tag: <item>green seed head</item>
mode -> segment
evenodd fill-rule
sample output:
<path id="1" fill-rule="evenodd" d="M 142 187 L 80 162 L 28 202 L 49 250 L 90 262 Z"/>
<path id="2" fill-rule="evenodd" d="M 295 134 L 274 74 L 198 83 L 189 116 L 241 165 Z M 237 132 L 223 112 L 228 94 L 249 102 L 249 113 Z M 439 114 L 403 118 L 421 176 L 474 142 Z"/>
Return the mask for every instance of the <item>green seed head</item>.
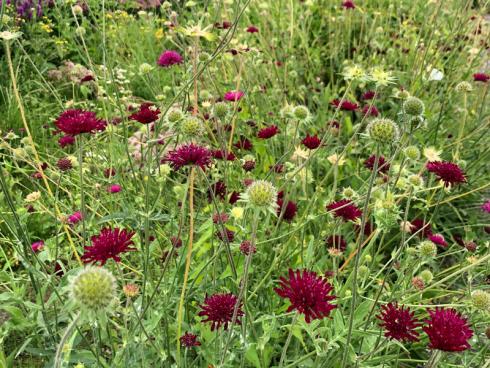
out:
<path id="1" fill-rule="evenodd" d="M 310 114 L 309 110 L 306 106 L 300 105 L 295 107 L 294 106 L 293 113 L 294 117 L 299 120 L 302 121 L 308 120 L 310 116 Z"/>
<path id="2" fill-rule="evenodd" d="M 392 143 L 398 140 L 399 133 L 398 128 L 394 121 L 390 119 L 384 118 L 377 118 L 372 120 L 367 127 L 367 131 L 370 137 L 374 140 L 380 143 Z"/>
<path id="3" fill-rule="evenodd" d="M 468 93 L 472 91 L 473 89 L 472 85 L 468 82 L 465 81 L 458 83 L 455 88 L 456 92 L 461 93 Z"/>
<path id="4" fill-rule="evenodd" d="M 424 112 L 425 107 L 423 101 L 417 98 L 418 97 L 409 97 L 404 101 L 403 105 L 403 109 L 406 114 L 414 116 L 418 116 L 423 114 Z"/>
<path id="5" fill-rule="evenodd" d="M 213 112 L 214 116 L 215 116 L 220 119 L 222 119 L 226 117 L 229 113 L 229 106 L 227 103 L 223 102 L 218 102 L 214 105 Z"/>
<path id="6" fill-rule="evenodd" d="M 424 270 L 420 273 L 420 277 L 424 282 L 426 284 L 430 284 L 433 279 L 433 275 L 431 271 L 429 270 Z"/>
<path id="7" fill-rule="evenodd" d="M 247 189 L 243 197 L 244 200 L 250 203 L 253 207 L 264 208 L 268 207 L 273 208 L 277 208 L 277 190 L 270 182 L 263 180 L 257 180 L 252 183 Z"/>
<path id="8" fill-rule="evenodd" d="M 431 258 L 437 255 L 437 248 L 435 244 L 430 241 L 423 241 L 419 244 L 418 248 L 419 254 L 422 258 Z"/>
<path id="9" fill-rule="evenodd" d="M 185 118 L 182 122 L 180 126 L 180 130 L 184 136 L 191 137 L 200 136 L 203 132 L 204 129 L 203 124 L 200 119 L 194 116 L 190 116 Z"/>
<path id="10" fill-rule="evenodd" d="M 106 309 L 109 307 L 116 297 L 116 282 L 114 277 L 111 272 L 101 267 L 88 266 L 79 273 L 71 282 L 71 289 L 72 297 L 79 306 L 90 311 L 97 311 Z"/>
<path id="11" fill-rule="evenodd" d="M 184 115 L 180 109 L 171 109 L 167 114 L 167 121 L 172 124 L 176 123 L 181 120 L 183 119 Z"/>
<path id="12" fill-rule="evenodd" d="M 484 311 L 489 311 L 490 313 L 490 293 L 487 292 L 482 290 L 475 290 L 471 295 L 471 299 L 473 306 L 477 309 Z"/>
<path id="13" fill-rule="evenodd" d="M 404 149 L 404 153 L 407 159 L 414 160 L 414 161 L 419 159 L 420 157 L 420 150 L 415 146 L 409 146 Z"/>
<path id="14" fill-rule="evenodd" d="M 415 187 L 423 187 L 424 183 L 423 179 L 420 175 L 414 174 L 412 175 L 410 175 L 408 179 L 409 179 L 410 184 L 411 184 Z"/>

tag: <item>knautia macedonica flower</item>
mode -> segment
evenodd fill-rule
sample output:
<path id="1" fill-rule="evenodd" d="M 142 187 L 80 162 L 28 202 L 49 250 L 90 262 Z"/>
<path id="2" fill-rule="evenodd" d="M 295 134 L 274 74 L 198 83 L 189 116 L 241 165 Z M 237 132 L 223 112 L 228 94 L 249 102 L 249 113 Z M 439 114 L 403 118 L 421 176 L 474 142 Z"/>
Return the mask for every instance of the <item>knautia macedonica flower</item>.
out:
<path id="1" fill-rule="evenodd" d="M 441 234 L 432 234 L 428 236 L 428 239 L 435 244 L 439 245 L 442 247 L 447 247 L 448 245 L 448 244 L 444 238 L 445 237 Z"/>
<path id="2" fill-rule="evenodd" d="M 185 166 L 196 166 L 200 167 L 203 171 L 211 165 L 212 159 L 211 152 L 207 148 L 197 145 L 193 143 L 182 145 L 175 150 L 169 152 L 164 160 L 170 163 L 170 164 L 175 171 L 177 171 Z"/>
<path id="3" fill-rule="evenodd" d="M 455 184 L 464 183 L 467 181 L 464 173 L 460 167 L 456 164 L 451 162 L 443 161 L 433 161 L 426 164 L 426 166 L 428 171 L 435 174 L 439 179 L 443 181 L 445 186 L 447 187 Z"/>
<path id="4" fill-rule="evenodd" d="M 385 329 L 384 337 L 401 341 L 418 341 L 418 337 L 419 333 L 415 330 L 420 324 L 414 316 L 415 313 L 408 308 L 403 306 L 399 307 L 397 303 L 389 303 L 389 304 L 381 306 L 381 313 L 376 317 L 381 320 L 380 326 Z"/>
<path id="5" fill-rule="evenodd" d="M 290 200 L 289 200 L 285 203 L 283 198 L 278 198 L 277 201 L 278 208 L 277 209 L 277 216 L 279 217 L 282 212 L 282 219 L 287 222 L 291 222 L 294 218 L 296 216 L 297 210 L 297 206 L 295 202 Z"/>
<path id="6" fill-rule="evenodd" d="M 37 252 L 41 251 L 44 248 L 44 244 L 45 245 L 43 240 L 42 240 L 31 243 L 31 247 L 32 251 L 36 253 Z"/>
<path id="7" fill-rule="evenodd" d="M 272 126 L 265 127 L 258 131 L 260 132 L 257 133 L 257 137 L 263 139 L 267 139 L 271 138 L 280 132 L 277 126 L 275 125 L 270 125 Z"/>
<path id="8" fill-rule="evenodd" d="M 467 320 L 458 312 L 454 309 L 450 308 L 437 308 L 434 310 L 428 310 L 430 318 L 425 321 L 427 325 L 423 327 L 424 332 L 428 335 L 430 341 L 429 348 L 448 352 L 457 352 L 466 350 L 471 347 L 468 341 L 473 335 L 473 332 L 467 323 Z"/>
<path id="9" fill-rule="evenodd" d="M 142 103 L 138 111 L 129 116 L 129 119 L 140 122 L 142 124 L 149 124 L 158 120 L 159 118 L 160 111 L 154 104 L 150 103 Z"/>
<path id="10" fill-rule="evenodd" d="M 354 221 L 362 216 L 362 211 L 358 207 L 354 205 L 352 201 L 345 199 L 339 201 L 331 203 L 332 204 L 327 205 L 327 209 L 329 212 L 333 212 L 334 217 L 339 217 L 346 221 Z"/>
<path id="11" fill-rule="evenodd" d="M 321 142 L 317 135 L 310 136 L 308 133 L 307 136 L 303 139 L 301 143 L 306 147 L 311 150 L 318 148 L 320 146 Z"/>
<path id="12" fill-rule="evenodd" d="M 490 200 L 488 200 L 483 204 L 481 206 L 481 210 L 486 213 L 490 213 Z"/>
<path id="13" fill-rule="evenodd" d="M 186 332 L 185 334 L 180 337 L 180 342 L 183 347 L 189 348 L 199 346 L 202 344 L 197 340 L 197 335 L 193 334 L 189 332 Z"/>
<path id="14" fill-rule="evenodd" d="M 277 200 L 278 194 L 277 190 L 272 183 L 264 180 L 256 180 L 248 186 L 245 192 L 240 195 L 240 201 L 246 202 L 249 206 L 253 208 L 264 209 L 268 210 L 275 215 L 278 208 Z"/>
<path id="15" fill-rule="evenodd" d="M 369 123 L 367 127 L 367 132 L 372 139 L 379 143 L 393 143 L 398 140 L 399 135 L 399 131 L 398 127 L 394 121 L 390 119 L 386 118 L 376 118 Z"/>
<path id="16" fill-rule="evenodd" d="M 55 124 L 60 131 L 72 137 L 84 133 L 94 133 L 97 131 L 101 131 L 105 130 L 107 123 L 103 120 L 97 118 L 95 112 L 73 109 L 64 111 L 55 122 Z"/>
<path id="17" fill-rule="evenodd" d="M 234 295 L 230 293 L 219 293 L 205 298 L 204 303 L 200 306 L 202 310 L 197 315 L 207 317 L 201 322 L 211 322 L 211 330 L 213 331 L 220 328 L 223 324 L 225 330 L 228 330 L 228 324 L 232 322 L 233 314 L 238 298 Z M 238 306 L 235 324 L 241 324 L 240 317 L 244 315 L 240 305 Z"/>
<path id="18" fill-rule="evenodd" d="M 117 228 L 112 229 L 110 228 L 103 228 L 99 235 L 93 236 L 91 237 L 92 245 L 85 247 L 85 252 L 81 259 L 86 263 L 93 262 L 93 263 L 100 262 L 102 266 L 111 258 L 120 263 L 121 258 L 118 256 L 122 253 L 135 250 L 137 249 L 131 246 L 134 244 L 131 239 L 135 233 Z"/>
<path id="19" fill-rule="evenodd" d="M 289 273 L 288 278 L 281 277 L 279 287 L 273 290 L 281 297 L 289 300 L 291 304 L 286 311 L 289 312 L 296 310 L 305 316 L 305 320 L 308 324 L 313 320 L 328 317 L 331 311 L 338 307 L 330 302 L 337 297 L 329 295 L 333 290 L 332 284 L 328 283 L 326 278 L 318 276 L 316 272 L 310 271 L 305 269 L 301 270 L 295 270 L 289 269 Z"/>
<path id="20" fill-rule="evenodd" d="M 473 77 L 474 81 L 479 82 L 487 83 L 490 79 L 490 75 L 489 75 L 485 73 L 476 73 L 472 75 L 474 76 Z"/>
<path id="21" fill-rule="evenodd" d="M 177 52 L 172 50 L 165 50 L 159 57 L 157 64 L 162 67 L 171 67 L 171 66 L 180 64 L 184 61 L 183 60 L 182 56 Z"/>
<path id="22" fill-rule="evenodd" d="M 340 108 L 340 110 L 347 111 L 356 111 L 359 107 L 359 105 L 354 102 L 348 101 L 349 100 L 344 100 L 340 101 L 339 99 L 334 99 L 330 104 L 335 107 L 338 108 Z"/>
<path id="23" fill-rule="evenodd" d="M 116 281 L 111 272 L 102 267 L 88 266 L 83 269 L 71 282 L 71 293 L 74 300 L 81 308 L 94 312 L 96 312 L 107 309 L 112 303 L 116 297 Z"/>
<path id="24" fill-rule="evenodd" d="M 380 173 L 386 173 L 390 170 L 390 165 L 386 160 L 384 156 L 380 155 L 378 161 L 377 172 Z M 364 166 L 370 170 L 373 171 L 376 160 L 376 156 L 372 154 L 369 158 L 364 161 Z"/>
<path id="25" fill-rule="evenodd" d="M 418 116 L 423 114 L 424 112 L 425 106 L 422 100 L 421 100 L 416 97 L 410 96 L 404 101 L 403 105 L 403 109 L 404 113 L 413 116 Z"/>
<path id="26" fill-rule="evenodd" d="M 225 93 L 224 98 L 226 101 L 230 101 L 233 102 L 238 101 L 244 96 L 244 92 L 238 90 L 236 91 L 230 91 Z"/>

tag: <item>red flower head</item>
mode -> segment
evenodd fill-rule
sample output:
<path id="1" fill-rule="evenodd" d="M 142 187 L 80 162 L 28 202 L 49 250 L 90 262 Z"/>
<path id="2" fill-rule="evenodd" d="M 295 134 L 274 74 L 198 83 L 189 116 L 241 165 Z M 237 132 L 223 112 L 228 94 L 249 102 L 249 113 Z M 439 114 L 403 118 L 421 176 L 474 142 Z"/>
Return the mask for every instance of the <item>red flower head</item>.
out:
<path id="1" fill-rule="evenodd" d="M 329 302 L 336 297 L 328 294 L 334 289 L 331 284 L 327 282 L 327 279 L 317 275 L 316 272 L 305 270 L 295 270 L 289 269 L 289 278 L 280 277 L 280 287 L 273 290 L 281 297 L 289 299 L 291 304 L 287 310 L 289 312 L 296 310 L 300 313 L 305 315 L 306 322 L 309 323 L 315 319 L 321 319 L 327 317 L 336 306 Z"/>
<path id="2" fill-rule="evenodd" d="M 283 215 L 282 219 L 288 222 L 292 221 L 296 215 L 297 211 L 297 207 L 296 203 L 292 201 L 288 201 L 286 205 L 283 199 L 278 197 L 277 202 L 278 207 L 277 210 L 277 216 L 279 216 L 283 211 Z"/>
<path id="3" fill-rule="evenodd" d="M 258 33 L 259 31 L 260 30 L 256 27 L 252 25 L 253 26 L 249 26 L 246 31 L 249 33 Z"/>
<path id="4" fill-rule="evenodd" d="M 112 184 L 114 185 L 110 185 L 107 189 L 108 192 L 112 194 L 117 193 L 119 193 L 122 189 L 122 187 L 121 186 L 117 184 Z"/>
<path id="5" fill-rule="evenodd" d="M 159 115 L 161 111 L 151 103 L 142 103 L 139 110 L 128 117 L 130 118 L 128 119 L 137 121 L 143 124 L 149 124 L 159 119 Z"/>
<path id="6" fill-rule="evenodd" d="M 157 62 L 158 65 L 162 67 L 171 67 L 171 66 L 180 64 L 184 61 L 182 57 L 178 52 L 170 50 L 165 50 L 160 56 Z"/>
<path id="7" fill-rule="evenodd" d="M 331 105 L 342 110 L 347 111 L 355 111 L 360 107 L 354 102 L 353 102 L 346 100 L 341 101 L 337 99 L 334 99 L 331 103 Z"/>
<path id="8" fill-rule="evenodd" d="M 473 77 L 474 81 L 479 82 L 481 82 L 486 83 L 489 79 L 490 81 L 490 76 L 488 74 L 482 73 L 476 73 L 472 75 L 474 76 Z"/>
<path id="9" fill-rule="evenodd" d="M 331 203 L 332 204 L 327 205 L 327 210 L 333 212 L 335 217 L 341 217 L 345 221 L 354 221 L 362 215 L 362 211 L 349 200 L 344 199 L 339 201 Z"/>
<path id="10" fill-rule="evenodd" d="M 414 312 L 409 309 L 410 308 L 398 307 L 398 303 L 389 303 L 389 304 L 381 306 L 381 313 L 376 317 L 381 320 L 380 326 L 385 329 L 385 336 L 391 339 L 395 339 L 401 341 L 418 341 L 418 337 L 419 333 L 414 330 L 421 324 L 414 318 Z"/>
<path id="11" fill-rule="evenodd" d="M 450 162 L 444 161 L 433 161 L 426 164 L 426 166 L 428 171 L 434 173 L 439 179 L 443 181 L 446 187 L 452 184 L 464 183 L 466 182 L 466 178 L 464 173 L 458 165 Z"/>
<path id="12" fill-rule="evenodd" d="M 204 303 L 200 306 L 202 310 L 197 314 L 200 316 L 206 316 L 206 319 L 201 322 L 211 322 L 211 330 L 213 331 L 220 328 L 222 324 L 227 331 L 228 325 L 232 321 L 234 309 L 238 299 L 236 296 L 230 293 L 219 293 L 205 298 Z M 244 315 L 240 304 L 237 310 L 236 324 L 241 324 L 240 317 Z"/>
<path id="13" fill-rule="evenodd" d="M 250 151 L 253 147 L 253 145 L 250 140 L 249 140 L 245 137 L 241 136 L 240 138 L 234 145 L 236 148 L 245 150 Z"/>
<path id="14" fill-rule="evenodd" d="M 68 217 L 67 222 L 73 225 L 77 224 L 79 222 L 83 219 L 83 216 L 81 212 L 80 211 L 76 211 L 78 212 L 75 212 L 71 215 Z"/>
<path id="15" fill-rule="evenodd" d="M 61 148 L 72 145 L 75 143 L 75 138 L 69 135 L 66 135 L 59 138 L 58 143 L 59 144 Z"/>
<path id="16" fill-rule="evenodd" d="M 487 200 L 486 202 L 481 205 L 481 210 L 486 213 L 490 213 L 490 200 Z"/>
<path id="17" fill-rule="evenodd" d="M 198 166 L 203 170 L 211 165 L 211 152 L 207 148 L 196 145 L 193 143 L 182 145 L 175 150 L 169 152 L 164 160 L 170 163 L 173 169 L 177 171 L 178 170 L 185 166 L 193 165 Z"/>
<path id="18" fill-rule="evenodd" d="M 233 191 L 230 196 L 229 199 L 229 204 L 233 205 L 234 204 L 240 199 L 240 193 L 236 191 Z"/>
<path id="19" fill-rule="evenodd" d="M 364 93 L 361 98 L 365 101 L 370 100 L 376 97 L 376 92 L 374 91 L 369 90 Z"/>
<path id="20" fill-rule="evenodd" d="M 443 247 L 447 247 L 448 245 L 443 236 L 444 235 L 438 234 L 430 234 L 432 235 L 428 235 L 429 240 L 435 244 L 439 245 Z"/>
<path id="21" fill-rule="evenodd" d="M 213 150 L 212 153 L 213 158 L 222 160 L 226 159 L 228 161 L 233 161 L 237 158 L 236 157 L 233 153 L 234 152 L 227 152 L 224 150 Z"/>
<path id="22" fill-rule="evenodd" d="M 224 199 L 227 193 L 227 188 L 225 183 L 221 180 L 220 180 L 215 183 L 211 185 L 207 193 L 209 202 L 212 202 L 213 198 L 218 199 Z"/>
<path id="23" fill-rule="evenodd" d="M 380 156 L 378 162 L 378 173 L 386 173 L 390 170 L 390 165 L 383 156 Z M 370 170 L 373 171 L 376 157 L 375 155 L 371 155 L 368 159 L 364 161 L 364 166 Z"/>
<path id="24" fill-rule="evenodd" d="M 131 239 L 135 233 L 117 228 L 112 229 L 108 228 L 103 228 L 98 236 L 91 236 L 92 246 L 85 246 L 85 252 L 82 258 L 86 264 L 92 262 L 94 263 L 99 262 L 103 265 L 111 258 L 116 262 L 120 262 L 119 254 L 129 251 L 135 251 L 137 248 L 131 247 L 134 243 Z"/>
<path id="25" fill-rule="evenodd" d="M 425 321 L 428 325 L 423 327 L 424 332 L 428 335 L 430 341 L 429 348 L 450 352 L 456 352 L 463 351 L 470 348 L 468 341 L 473 335 L 473 331 L 469 327 L 466 319 L 462 317 L 460 313 L 453 309 L 437 308 L 434 310 L 428 310 L 430 317 L 429 319 Z"/>
<path id="26" fill-rule="evenodd" d="M 277 126 L 275 125 L 271 125 L 271 126 L 263 128 L 257 133 L 257 137 L 263 139 L 268 139 L 274 136 L 279 133 L 279 130 Z"/>
<path id="27" fill-rule="evenodd" d="M 244 92 L 237 90 L 239 91 L 230 91 L 225 93 L 224 98 L 225 100 L 234 102 L 237 101 L 238 101 L 244 96 Z"/>
<path id="28" fill-rule="evenodd" d="M 83 133 L 94 133 L 97 131 L 104 131 L 107 123 L 103 120 L 97 118 L 95 113 L 93 112 L 75 109 L 67 110 L 62 113 L 55 122 L 58 129 L 64 133 L 72 137 Z M 58 143 L 63 147 L 62 142 Z"/>
<path id="29" fill-rule="evenodd" d="M 197 335 L 187 332 L 185 334 L 180 337 L 180 340 L 181 346 L 188 348 L 192 347 L 201 346 L 201 344 L 197 339 Z"/>
<path id="30" fill-rule="evenodd" d="M 362 111 L 363 115 L 367 117 L 371 116 L 375 117 L 379 116 L 379 112 L 377 108 L 373 105 L 369 106 L 370 105 L 367 105 L 363 107 Z"/>
<path id="31" fill-rule="evenodd" d="M 319 147 L 321 143 L 321 141 L 318 137 L 317 135 L 311 136 L 309 134 L 302 140 L 302 144 L 309 149 L 313 150 Z"/>
<path id="32" fill-rule="evenodd" d="M 31 248 L 33 252 L 37 252 L 41 251 L 44 247 L 44 245 L 45 245 L 43 240 L 39 240 L 41 241 L 37 241 L 31 244 Z"/>
<path id="33" fill-rule="evenodd" d="M 416 218 L 410 222 L 411 226 L 411 234 L 419 233 L 417 234 L 421 237 L 427 237 L 433 234 L 432 233 L 431 225 L 426 223 L 422 219 Z M 421 230 L 420 232 L 418 231 Z"/>
<path id="34" fill-rule="evenodd" d="M 225 239 L 227 243 L 229 242 L 233 242 L 235 235 L 234 231 L 231 230 L 226 228 L 223 230 L 224 229 L 219 229 L 215 234 L 221 241 L 225 241 Z"/>
<path id="35" fill-rule="evenodd" d="M 344 252 L 347 246 L 347 243 L 345 239 L 340 235 L 330 235 L 326 240 L 325 242 L 328 247 L 331 248 L 339 249 L 340 251 Z"/>
<path id="36" fill-rule="evenodd" d="M 346 0 L 342 2 L 342 6 L 346 9 L 355 9 L 356 6 L 355 5 L 353 1 L 351 0 Z"/>
<path id="37" fill-rule="evenodd" d="M 252 245 L 252 243 L 248 240 L 244 240 L 240 245 L 240 251 L 245 255 L 249 255 L 251 252 L 252 254 L 256 253 L 256 247 Z"/>

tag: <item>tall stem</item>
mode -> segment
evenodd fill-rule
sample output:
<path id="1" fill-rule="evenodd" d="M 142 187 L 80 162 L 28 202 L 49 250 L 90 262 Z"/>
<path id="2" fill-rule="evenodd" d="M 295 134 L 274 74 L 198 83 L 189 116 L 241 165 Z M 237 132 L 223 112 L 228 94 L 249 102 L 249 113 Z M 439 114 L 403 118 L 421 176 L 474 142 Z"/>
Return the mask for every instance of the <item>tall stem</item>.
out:
<path id="1" fill-rule="evenodd" d="M 282 351 L 279 366 L 279 368 L 283 368 L 283 364 L 287 354 L 287 350 L 291 341 L 292 336 L 294 327 L 299 315 L 300 314 L 296 313 L 293 318 L 292 321 L 290 328 L 289 334 L 288 335 L 284 346 Z"/>
<path id="2" fill-rule="evenodd" d="M 185 294 L 188 278 L 190 267 L 192 252 L 193 242 L 194 218 L 194 188 L 195 168 L 191 167 L 189 178 L 189 214 L 190 218 L 189 223 L 189 242 L 187 251 L 184 278 L 180 299 L 179 304 L 177 320 L 177 336 L 176 334 L 177 352 L 176 356 L 177 362 L 178 367 L 180 363 L 180 339 L 182 327 L 182 323 L 183 307 L 185 298 Z"/>
<path id="3" fill-rule="evenodd" d="M 80 199 L 81 201 L 81 206 L 80 210 L 82 215 L 82 246 L 85 247 L 86 243 L 86 212 L 85 199 L 83 173 L 83 139 L 82 135 L 77 135 L 78 150 L 79 172 Z"/>
<path id="4" fill-rule="evenodd" d="M 431 354 L 427 363 L 425 366 L 425 368 L 436 368 L 442 356 L 442 352 L 439 350 L 432 350 Z"/>
<path id="5" fill-rule="evenodd" d="M 65 343 L 71 335 L 71 334 L 77 323 L 80 317 L 80 311 L 71 322 L 66 329 L 58 345 L 55 356 L 54 363 L 54 368 L 60 368 L 63 360 L 62 357 Z"/>

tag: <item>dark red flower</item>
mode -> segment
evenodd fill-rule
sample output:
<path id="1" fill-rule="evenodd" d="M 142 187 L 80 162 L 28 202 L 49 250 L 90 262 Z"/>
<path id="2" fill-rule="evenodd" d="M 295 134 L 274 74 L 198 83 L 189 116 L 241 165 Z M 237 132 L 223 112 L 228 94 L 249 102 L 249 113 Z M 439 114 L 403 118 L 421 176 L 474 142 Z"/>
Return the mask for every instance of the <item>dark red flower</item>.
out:
<path id="1" fill-rule="evenodd" d="M 213 150 L 212 153 L 213 158 L 223 160 L 226 158 L 227 161 L 233 161 L 237 158 L 236 157 L 233 153 L 234 152 L 227 152 L 224 150 Z"/>
<path id="2" fill-rule="evenodd" d="M 417 233 L 421 237 L 425 237 L 425 238 L 431 235 L 432 235 L 432 230 L 431 225 L 430 223 L 426 223 L 423 219 L 416 218 L 410 222 L 411 226 L 411 234 L 413 234 Z M 421 230 L 420 232 L 418 231 Z"/>
<path id="3" fill-rule="evenodd" d="M 288 222 L 292 221 L 296 215 L 297 211 L 297 206 L 295 202 L 291 201 L 287 201 L 287 204 L 285 204 L 283 199 L 278 197 L 277 202 L 278 207 L 277 210 L 277 216 L 280 216 L 281 213 L 283 213 L 282 219 Z"/>
<path id="4" fill-rule="evenodd" d="M 433 161 L 426 164 L 426 166 L 428 171 L 434 173 L 439 179 L 443 181 L 446 187 L 453 184 L 464 183 L 466 182 L 466 178 L 464 173 L 458 165 L 450 162 L 444 161 Z"/>
<path id="5" fill-rule="evenodd" d="M 423 327 L 424 332 L 428 335 L 430 341 L 429 348 L 450 352 L 457 352 L 466 350 L 471 347 L 468 341 L 473 335 L 473 331 L 470 329 L 466 319 L 454 309 L 450 308 L 437 308 L 434 310 L 428 310 L 430 317 L 429 319 L 425 321 L 428 325 Z"/>
<path id="6" fill-rule="evenodd" d="M 210 189 L 208 191 L 208 199 L 210 203 L 214 199 L 212 198 L 217 198 L 224 199 L 226 195 L 227 191 L 227 188 L 225 183 L 221 180 L 220 180 L 215 183 L 211 185 Z"/>
<path id="7" fill-rule="evenodd" d="M 72 162 L 69 158 L 63 157 L 65 158 L 60 158 L 57 162 L 57 166 L 60 171 L 64 172 L 69 170 L 73 168 Z"/>
<path id="8" fill-rule="evenodd" d="M 109 178 L 116 175 L 116 170 L 113 168 L 108 168 L 104 169 L 104 176 L 107 178 Z"/>
<path id="9" fill-rule="evenodd" d="M 249 33 L 258 33 L 259 31 L 260 30 L 256 27 L 252 25 L 248 27 L 246 31 Z"/>
<path id="10" fill-rule="evenodd" d="M 225 213 L 214 213 L 212 219 L 214 224 L 222 224 L 227 222 L 229 218 L 229 216 Z"/>
<path id="11" fill-rule="evenodd" d="M 310 136 L 308 133 L 307 136 L 302 140 L 302 144 L 309 149 L 313 150 L 314 149 L 318 148 L 320 146 L 321 142 L 317 135 Z"/>
<path id="12" fill-rule="evenodd" d="M 233 191 L 230 196 L 229 199 L 229 203 L 232 205 L 236 203 L 240 198 L 240 193 L 236 191 Z"/>
<path id="13" fill-rule="evenodd" d="M 361 98 L 365 101 L 370 100 L 376 97 L 376 92 L 374 91 L 369 90 L 364 93 Z"/>
<path id="14" fill-rule="evenodd" d="M 201 344 L 197 339 L 197 335 L 187 332 L 185 334 L 180 337 L 180 340 L 181 346 L 188 348 L 192 347 L 201 346 Z"/>
<path id="15" fill-rule="evenodd" d="M 63 135 L 65 136 L 60 137 L 58 141 L 58 145 L 59 144 L 61 148 L 66 148 L 64 147 L 72 145 L 75 143 L 75 139 L 73 136 L 67 135 Z"/>
<path id="16" fill-rule="evenodd" d="M 316 272 L 305 270 L 295 270 L 289 269 L 289 278 L 280 277 L 280 287 L 273 289 L 280 297 L 289 299 L 291 304 L 287 310 L 289 312 L 296 310 L 300 313 L 305 315 L 306 322 L 309 323 L 315 319 L 321 319 L 327 317 L 336 306 L 329 302 L 336 297 L 328 294 L 334 289 L 331 284 L 327 282 L 327 279 L 317 275 Z"/>
<path id="17" fill-rule="evenodd" d="M 227 101 L 235 102 L 240 100 L 244 95 L 244 92 L 238 90 L 236 91 L 230 91 L 225 93 L 224 98 Z"/>
<path id="18" fill-rule="evenodd" d="M 474 76 L 473 77 L 474 81 L 486 83 L 489 79 L 490 81 L 490 76 L 488 74 L 484 73 L 476 73 L 472 75 Z"/>
<path id="19" fill-rule="evenodd" d="M 346 9 L 355 9 L 356 6 L 355 5 L 353 1 L 351 0 L 345 0 L 342 2 L 342 6 Z"/>
<path id="20" fill-rule="evenodd" d="M 349 200 L 344 199 L 339 201 L 331 203 L 332 204 L 327 205 L 327 210 L 333 212 L 335 217 L 341 217 L 345 221 L 354 221 L 362 215 L 362 211 Z"/>
<path id="21" fill-rule="evenodd" d="M 162 67 L 169 67 L 175 65 L 181 64 L 183 62 L 183 58 L 182 57 L 178 52 L 170 50 L 165 50 L 160 56 L 157 62 L 158 65 Z"/>
<path id="22" fill-rule="evenodd" d="M 199 166 L 203 170 L 210 166 L 212 161 L 211 156 L 211 152 L 207 148 L 191 143 L 182 145 L 175 150 L 168 152 L 166 158 L 163 160 L 169 162 L 173 169 L 177 171 L 183 167 L 192 165 Z"/>
<path id="23" fill-rule="evenodd" d="M 182 240 L 179 238 L 174 236 L 173 235 L 170 239 L 172 246 L 176 248 L 180 248 L 182 245 Z"/>
<path id="24" fill-rule="evenodd" d="M 115 262 L 120 262 L 119 254 L 130 251 L 135 251 L 137 248 L 131 247 L 134 243 L 131 239 L 135 233 L 117 228 L 112 229 L 110 228 L 103 228 L 99 235 L 93 236 L 91 238 L 92 246 L 85 246 L 85 252 L 82 258 L 85 263 L 93 263 L 100 262 L 103 266 L 111 257 Z"/>
<path id="25" fill-rule="evenodd" d="M 390 165 L 383 156 L 380 156 L 378 160 L 378 173 L 386 173 L 390 170 Z M 375 163 L 376 157 L 375 155 L 371 155 L 368 159 L 364 161 L 364 166 L 373 172 Z"/>
<path id="26" fill-rule="evenodd" d="M 233 314 L 238 298 L 234 295 L 230 293 L 219 293 L 205 298 L 204 303 L 200 306 L 202 310 L 197 315 L 207 317 L 201 322 L 211 322 L 211 330 L 213 331 L 220 328 L 222 324 L 227 331 L 228 327 L 228 324 L 232 322 Z M 235 324 L 241 324 L 240 317 L 244 315 L 240 305 L 238 306 Z"/>
<path id="27" fill-rule="evenodd" d="M 389 304 L 381 306 L 381 313 L 376 317 L 381 320 L 380 326 L 384 328 L 385 330 L 384 336 L 393 339 L 401 341 L 418 341 L 418 337 L 419 333 L 414 329 L 421 325 L 414 316 L 415 312 L 409 310 L 409 308 L 399 307 L 397 303 L 389 303 Z"/>
<path id="28" fill-rule="evenodd" d="M 247 162 L 246 160 L 242 166 L 242 168 L 247 172 L 252 171 L 255 167 L 256 164 L 254 160 L 248 160 Z"/>
<path id="29" fill-rule="evenodd" d="M 261 129 L 257 134 L 257 137 L 263 139 L 268 139 L 274 136 L 279 133 L 279 130 L 277 126 L 276 125 L 272 125 Z"/>
<path id="30" fill-rule="evenodd" d="M 94 133 L 97 131 L 104 131 L 107 123 L 103 120 L 97 118 L 94 112 L 75 109 L 67 110 L 62 113 L 55 122 L 58 129 L 67 135 L 74 137 L 75 136 L 84 133 Z"/>
<path id="31" fill-rule="evenodd" d="M 362 110 L 362 112 L 363 116 L 367 116 L 367 117 L 371 116 L 375 117 L 379 116 L 379 112 L 377 108 L 373 105 L 365 105 Z"/>
<path id="32" fill-rule="evenodd" d="M 428 239 L 435 244 L 439 245 L 443 247 L 447 247 L 448 245 L 443 236 L 444 235 L 438 234 L 432 234 L 428 236 Z"/>
<path id="33" fill-rule="evenodd" d="M 331 235 L 325 240 L 326 245 L 330 248 L 334 248 L 338 249 L 343 252 L 346 250 L 347 244 L 346 240 L 340 235 Z"/>
<path id="34" fill-rule="evenodd" d="M 77 211 L 68 217 L 67 222 L 73 225 L 77 224 L 79 222 L 83 219 L 83 214 L 79 211 Z"/>
<path id="35" fill-rule="evenodd" d="M 243 136 L 240 137 L 240 138 L 234 145 L 236 148 L 246 150 L 248 151 L 252 149 L 253 147 L 253 145 L 250 140 Z"/>
<path id="36" fill-rule="evenodd" d="M 346 100 L 341 101 L 337 99 L 334 99 L 331 103 L 331 105 L 341 109 L 341 110 L 348 111 L 355 111 L 360 107 L 354 102 L 353 102 Z"/>
<path id="37" fill-rule="evenodd" d="M 248 240 L 244 240 L 240 245 L 240 250 L 243 254 L 248 255 L 251 253 L 253 254 L 256 253 L 256 247 L 252 245 L 252 243 Z"/>
<path id="38" fill-rule="evenodd" d="M 153 104 L 151 103 L 142 103 L 139 110 L 128 117 L 131 120 L 137 121 L 143 124 L 149 124 L 159 119 L 159 115 L 161 111 Z"/>
<path id="39" fill-rule="evenodd" d="M 233 230 L 227 229 L 228 228 L 222 229 L 221 228 L 216 232 L 216 236 L 222 241 L 233 242 L 235 234 Z"/>

